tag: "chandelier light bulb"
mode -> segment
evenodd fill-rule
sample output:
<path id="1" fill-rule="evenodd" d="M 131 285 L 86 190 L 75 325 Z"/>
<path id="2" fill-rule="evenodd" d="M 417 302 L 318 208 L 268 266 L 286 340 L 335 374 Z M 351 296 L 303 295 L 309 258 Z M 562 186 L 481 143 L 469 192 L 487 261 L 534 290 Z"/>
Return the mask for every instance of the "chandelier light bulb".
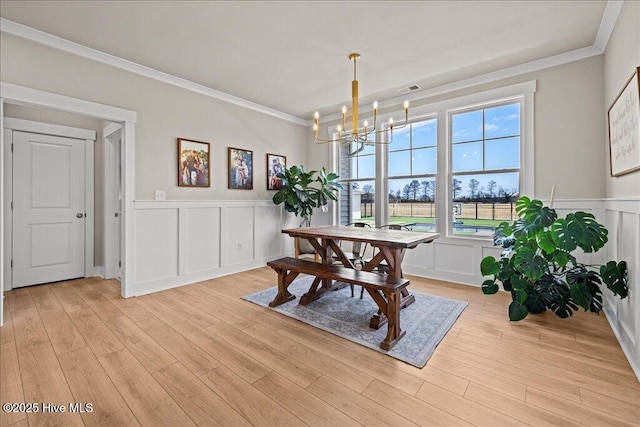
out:
<path id="1" fill-rule="evenodd" d="M 319 117 L 319 113 L 317 110 L 314 114 L 314 118 L 317 120 Z"/>
<path id="2" fill-rule="evenodd" d="M 379 104 L 375 99 L 372 105 L 372 124 L 367 120 L 361 122 L 359 119 L 363 116 L 359 110 L 359 86 L 356 73 L 356 61 L 361 55 L 357 53 L 350 53 L 349 58 L 353 63 L 353 78 L 351 86 L 351 108 L 349 114 L 352 129 L 348 130 L 346 121 L 347 115 L 347 106 L 343 105 L 341 110 L 342 116 L 340 125 L 336 125 L 335 129 L 337 134 L 331 138 L 325 139 L 319 137 L 319 112 L 314 113 L 314 138 L 316 143 L 338 143 L 342 146 L 347 147 L 352 147 L 355 142 L 356 147 L 355 151 L 347 153 L 351 156 L 363 150 L 365 145 L 386 144 L 391 144 L 393 141 L 393 131 L 404 128 L 409 125 L 409 119 L 408 112 L 409 104 L 408 100 L 404 102 L 404 120 L 397 127 L 391 117 L 388 126 L 378 130 L 377 121 L 377 115 Z M 390 133 L 383 138 L 377 138 L 376 135 L 388 132 Z"/>

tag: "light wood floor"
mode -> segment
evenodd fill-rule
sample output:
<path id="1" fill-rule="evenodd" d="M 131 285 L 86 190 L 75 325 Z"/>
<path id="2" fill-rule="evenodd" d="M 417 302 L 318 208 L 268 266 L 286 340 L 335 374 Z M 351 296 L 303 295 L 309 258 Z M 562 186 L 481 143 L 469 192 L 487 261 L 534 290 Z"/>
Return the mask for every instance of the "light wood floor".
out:
<path id="1" fill-rule="evenodd" d="M 513 325 L 507 319 L 508 295 L 485 296 L 476 288 L 411 277 L 411 289 L 468 301 L 469 305 L 422 370 L 240 299 L 243 295 L 273 286 L 277 277 L 269 268 L 264 268 L 128 300 L 119 297 L 119 283 L 92 278 L 19 289 L 6 293 L 5 327 L 1 328 L 0 402 L 39 402 L 39 413 L 1 413 L 0 425 L 128 425 L 169 426 L 206 425 L 247 426 L 324 425 L 338 427 L 349 425 L 390 426 L 419 425 L 533 425 L 637 426 L 640 421 L 640 386 L 603 315 L 579 313 L 566 321 L 550 315 L 533 316 Z M 42 402 L 67 405 L 71 402 L 92 403 L 93 413 L 43 413 Z"/>

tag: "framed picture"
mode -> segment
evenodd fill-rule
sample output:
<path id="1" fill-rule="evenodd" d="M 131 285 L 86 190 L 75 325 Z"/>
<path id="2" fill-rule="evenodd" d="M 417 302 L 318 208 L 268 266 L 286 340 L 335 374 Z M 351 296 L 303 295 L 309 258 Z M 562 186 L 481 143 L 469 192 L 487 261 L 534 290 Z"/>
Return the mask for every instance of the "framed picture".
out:
<path id="1" fill-rule="evenodd" d="M 229 147 L 228 150 L 228 168 L 229 172 L 228 179 L 228 189 L 253 189 L 253 151 Z"/>
<path id="2" fill-rule="evenodd" d="M 282 183 L 281 179 L 277 177 L 277 173 L 284 173 L 284 169 L 286 168 L 286 157 L 281 155 L 267 153 L 267 190 L 278 190 L 282 187 Z"/>
<path id="3" fill-rule="evenodd" d="M 635 72 L 627 82 L 625 86 L 614 102 L 608 112 L 610 158 L 611 164 L 611 176 L 618 176 L 635 171 L 640 169 L 640 67 L 637 67 Z"/>
<path id="4" fill-rule="evenodd" d="M 210 187 L 210 144 L 205 142 L 196 141 L 182 138 L 178 138 L 178 186 L 191 187 Z"/>

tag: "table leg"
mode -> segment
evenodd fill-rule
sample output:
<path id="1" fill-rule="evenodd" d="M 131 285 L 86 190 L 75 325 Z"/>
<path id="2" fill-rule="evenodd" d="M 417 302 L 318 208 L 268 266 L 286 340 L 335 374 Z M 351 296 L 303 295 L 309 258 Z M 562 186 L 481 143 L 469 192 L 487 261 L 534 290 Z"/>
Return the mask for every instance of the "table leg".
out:
<path id="1" fill-rule="evenodd" d="M 402 278 L 402 273 L 401 266 L 405 251 L 404 249 L 398 248 L 389 248 L 384 246 L 379 248 L 387 262 L 389 270 L 389 276 L 397 278 Z M 400 295 L 399 309 L 405 308 L 415 302 L 415 297 L 409 293 L 408 288 L 403 288 Z M 370 320 L 370 328 L 374 329 L 378 329 L 388 321 L 380 309 L 376 314 L 374 314 Z"/>
<path id="2" fill-rule="evenodd" d="M 400 294 L 399 292 L 393 292 L 387 295 L 387 309 L 388 327 L 387 334 L 384 340 L 380 343 L 380 347 L 385 350 L 389 350 L 405 335 L 406 331 L 401 330 L 400 325 L 400 308 L 399 304 Z"/>
<path id="3" fill-rule="evenodd" d="M 270 307 L 274 307 L 295 299 L 295 295 L 291 294 L 288 290 L 288 286 L 292 283 L 291 282 L 300 274 L 296 272 L 287 273 L 287 270 L 276 269 L 278 276 L 278 292 L 276 296 L 269 304 Z"/>

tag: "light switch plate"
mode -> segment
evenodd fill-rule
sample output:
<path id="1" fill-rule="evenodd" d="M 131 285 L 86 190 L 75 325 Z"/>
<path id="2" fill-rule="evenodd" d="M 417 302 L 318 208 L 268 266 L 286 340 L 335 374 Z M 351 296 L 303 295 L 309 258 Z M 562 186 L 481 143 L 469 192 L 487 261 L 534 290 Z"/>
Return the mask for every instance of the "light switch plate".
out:
<path id="1" fill-rule="evenodd" d="M 166 191 L 162 190 L 155 190 L 154 195 L 154 200 L 166 200 Z"/>

